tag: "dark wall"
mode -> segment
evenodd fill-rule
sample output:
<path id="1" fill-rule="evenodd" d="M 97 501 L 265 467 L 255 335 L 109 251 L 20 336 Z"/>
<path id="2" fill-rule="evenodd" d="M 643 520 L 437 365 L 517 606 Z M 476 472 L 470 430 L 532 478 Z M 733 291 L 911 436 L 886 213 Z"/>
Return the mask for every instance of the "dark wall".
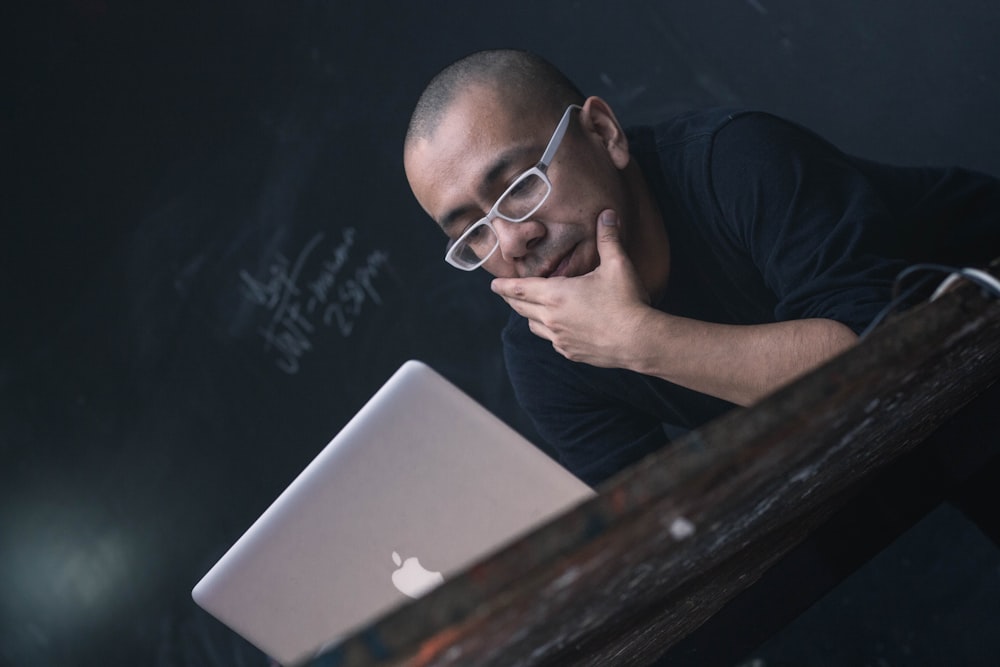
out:
<path id="1" fill-rule="evenodd" d="M 409 112 L 424 82 L 446 63 L 475 49 L 511 45 L 539 51 L 567 71 L 586 92 L 606 97 L 626 123 L 650 120 L 684 107 L 716 105 L 750 106 L 776 112 L 818 130 L 851 152 L 904 164 L 956 163 L 1000 174 L 1000 8 L 986 0 L 807 3 L 773 0 L 622 3 L 518 2 L 490 5 L 247 0 L 242 3 L 63 0 L 10 19 L 11 84 L 3 106 L 3 350 L 0 371 L 0 665 L 261 664 L 261 657 L 192 606 L 190 587 L 404 359 L 426 360 L 511 424 L 532 436 L 509 391 L 497 343 L 506 308 L 488 291 L 484 277 L 461 274 L 442 263 L 443 239 L 411 198 L 403 175 L 399 150 Z"/>

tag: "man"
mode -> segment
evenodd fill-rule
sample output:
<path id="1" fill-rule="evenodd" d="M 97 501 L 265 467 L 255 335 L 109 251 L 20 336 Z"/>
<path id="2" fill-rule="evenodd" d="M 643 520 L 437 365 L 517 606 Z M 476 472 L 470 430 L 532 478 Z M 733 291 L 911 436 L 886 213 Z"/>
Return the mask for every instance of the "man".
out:
<path id="1" fill-rule="evenodd" d="M 898 271 L 919 260 L 982 265 L 1000 253 L 996 212 L 1000 210 L 1000 187 L 994 178 L 961 170 L 892 168 L 847 156 L 812 133 L 768 114 L 720 110 L 692 113 L 626 134 L 606 101 L 582 95 L 561 73 L 539 57 L 519 51 L 488 51 L 471 55 L 444 70 L 428 86 L 413 113 L 403 152 L 407 178 L 419 203 L 451 239 L 447 260 L 462 269 L 484 268 L 496 277 L 491 286 L 515 311 L 503 334 L 506 362 L 518 399 L 565 464 L 586 482 L 596 483 L 667 442 L 669 432 L 699 425 L 737 405 L 748 405 L 855 343 L 864 327 L 886 306 Z"/>

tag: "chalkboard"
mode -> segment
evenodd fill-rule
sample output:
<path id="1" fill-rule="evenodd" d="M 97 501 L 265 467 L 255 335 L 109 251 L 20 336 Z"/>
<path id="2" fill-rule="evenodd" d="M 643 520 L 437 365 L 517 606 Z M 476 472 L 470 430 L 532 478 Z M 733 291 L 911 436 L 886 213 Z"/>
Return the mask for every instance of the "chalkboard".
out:
<path id="1" fill-rule="evenodd" d="M 193 606 L 189 588 L 405 359 L 422 358 L 528 437 L 536 438 L 508 386 L 497 336 L 508 314 L 482 275 L 465 275 L 443 264 L 444 239 L 412 199 L 401 168 L 401 142 L 410 111 L 423 85 L 442 66 L 473 50 L 501 46 L 531 48 L 563 67 L 586 92 L 607 98 L 625 123 L 646 122 L 686 107 L 721 105 L 765 108 L 814 128 L 854 153 L 905 164 L 956 163 L 999 174 L 1000 8 L 971 0 L 947 7 L 927 1 L 804 3 L 767 0 L 607 4 L 515 2 L 486 6 L 450 1 L 425 6 L 407 3 L 323 2 L 172 3 L 67 0 L 25 9 L 12 22 L 12 90 L 5 105 L 3 356 L 0 365 L 0 665 L 262 665 L 264 657 Z"/>

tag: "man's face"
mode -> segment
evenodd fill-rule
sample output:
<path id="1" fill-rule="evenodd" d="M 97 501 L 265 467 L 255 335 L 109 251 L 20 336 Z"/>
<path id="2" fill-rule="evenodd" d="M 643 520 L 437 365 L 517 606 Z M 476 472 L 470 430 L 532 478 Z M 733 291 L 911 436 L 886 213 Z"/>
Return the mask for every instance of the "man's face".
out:
<path id="1" fill-rule="evenodd" d="M 416 199 L 452 240 L 485 215 L 512 181 L 538 162 L 559 120 L 544 113 L 513 113 L 496 94 L 484 88 L 472 88 L 453 102 L 431 137 L 418 139 L 407 149 L 404 159 L 407 176 Z M 577 276 L 592 271 L 599 263 L 595 237 L 597 216 L 604 209 L 613 208 L 624 218 L 629 213 L 621 170 L 625 165 L 605 148 L 598 131 L 589 129 L 592 111 L 587 104 L 583 111 L 573 113 L 568 131 L 547 172 L 553 189 L 542 207 L 526 221 L 515 223 L 497 218 L 491 222 L 499 238 L 499 247 L 482 267 L 497 277 Z"/>

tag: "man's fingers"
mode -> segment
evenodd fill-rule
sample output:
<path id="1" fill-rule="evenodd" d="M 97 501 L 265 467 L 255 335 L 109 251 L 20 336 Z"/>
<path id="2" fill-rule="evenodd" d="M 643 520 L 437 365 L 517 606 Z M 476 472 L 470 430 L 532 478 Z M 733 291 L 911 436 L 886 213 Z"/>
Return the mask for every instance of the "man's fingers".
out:
<path id="1" fill-rule="evenodd" d="M 550 329 L 540 322 L 536 320 L 529 319 L 528 321 L 529 329 L 533 334 L 539 337 L 550 341 L 551 343 L 554 339 L 554 334 Z"/>
<path id="2" fill-rule="evenodd" d="M 536 293 L 540 288 L 544 279 L 538 278 L 496 278 L 491 283 L 491 290 L 504 298 L 510 298 L 522 300 L 535 301 Z"/>
<path id="3" fill-rule="evenodd" d="M 503 298 L 510 308 L 522 316 L 530 320 L 538 316 L 540 306 L 531 302 L 511 297 L 503 296 Z"/>
<path id="4" fill-rule="evenodd" d="M 490 287 L 493 292 L 504 297 L 516 297 L 515 290 L 517 279 L 509 279 L 495 278 L 490 282 Z"/>

